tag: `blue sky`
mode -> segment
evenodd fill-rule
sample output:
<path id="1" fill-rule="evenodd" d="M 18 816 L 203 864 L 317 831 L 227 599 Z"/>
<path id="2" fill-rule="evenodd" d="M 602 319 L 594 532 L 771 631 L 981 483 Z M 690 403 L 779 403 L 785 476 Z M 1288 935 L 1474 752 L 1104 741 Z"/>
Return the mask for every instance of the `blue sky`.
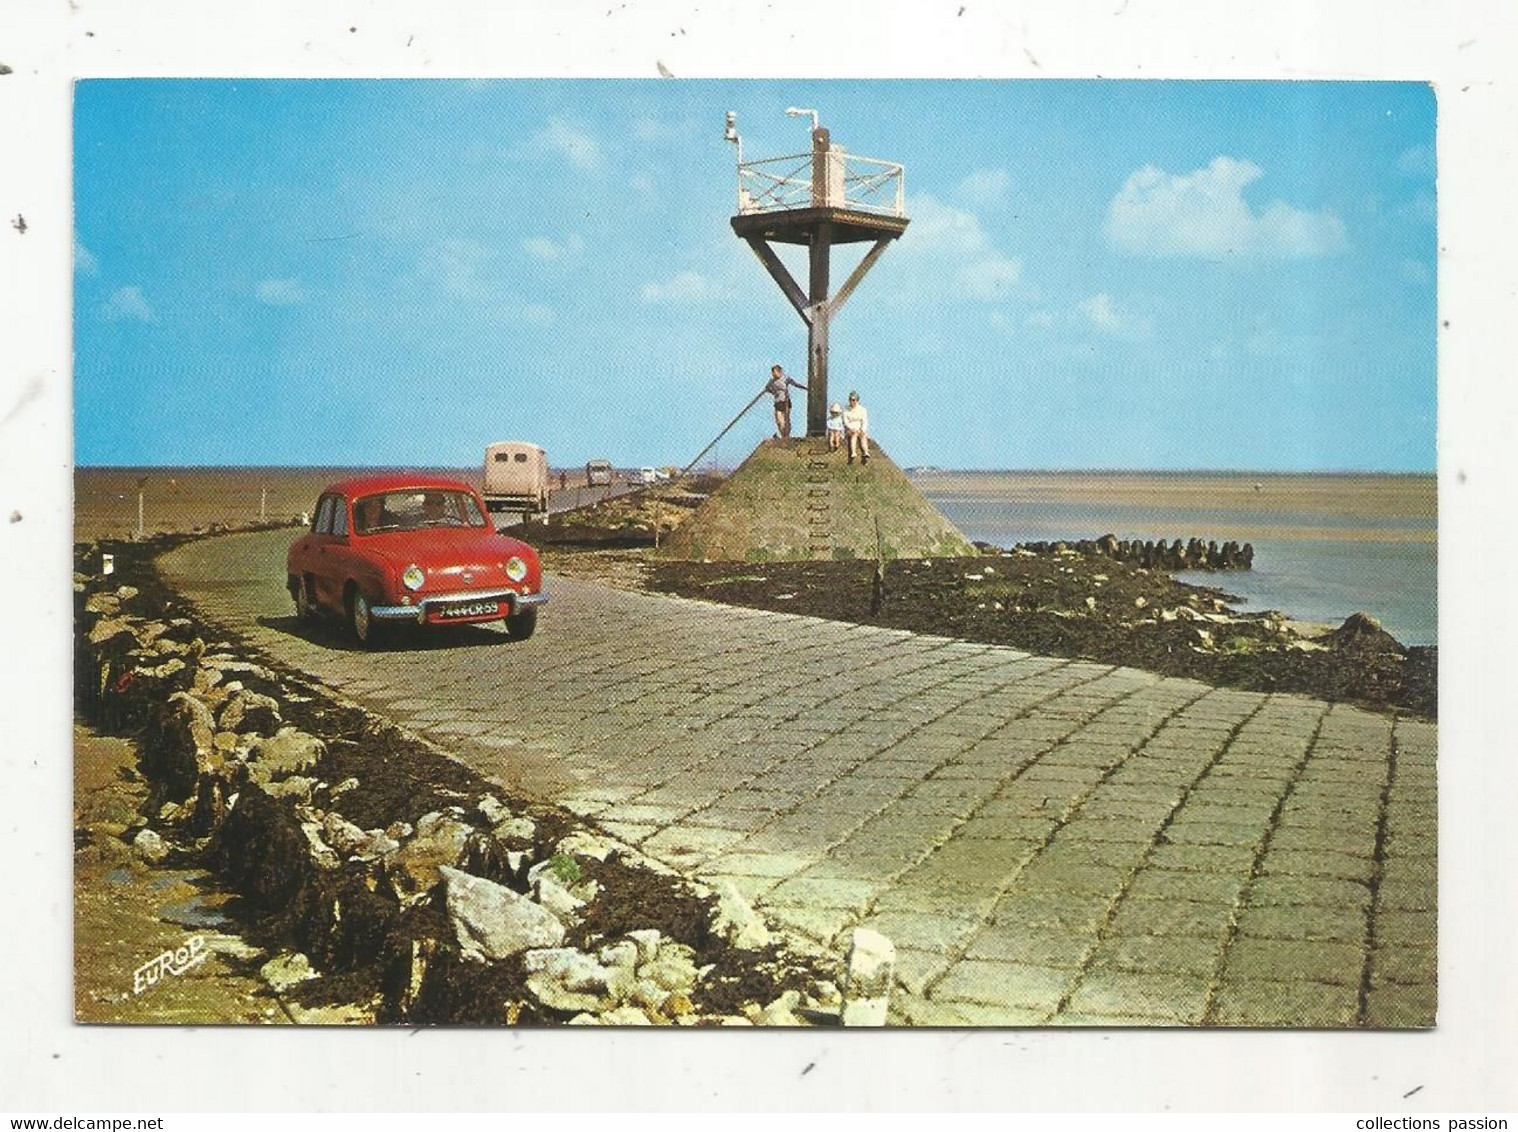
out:
<path id="1" fill-rule="evenodd" d="M 832 396 L 860 389 L 878 439 L 899 463 L 963 467 L 1432 471 L 1435 459 L 1434 93 L 1422 83 L 1036 81 L 334 81 L 90 80 L 76 86 L 75 456 L 77 464 L 475 464 L 491 440 L 532 438 L 560 465 L 605 455 L 619 465 L 686 462 L 760 388 L 774 360 L 805 381 L 805 328 L 727 221 L 735 209 L 734 149 L 722 140 L 723 111 L 736 110 L 748 159 L 804 151 L 809 122 L 784 116 L 787 105 L 815 106 L 841 146 L 906 165 L 908 231 L 881 259 L 832 327 Z M 718 452 L 734 463 L 771 429 L 756 408 Z M 859 251 L 835 254 L 835 281 Z"/>

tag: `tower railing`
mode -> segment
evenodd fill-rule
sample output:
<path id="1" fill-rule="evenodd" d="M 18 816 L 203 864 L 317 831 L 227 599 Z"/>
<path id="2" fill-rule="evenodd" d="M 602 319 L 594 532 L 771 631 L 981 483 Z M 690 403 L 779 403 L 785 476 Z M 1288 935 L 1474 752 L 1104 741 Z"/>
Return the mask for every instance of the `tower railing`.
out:
<path id="1" fill-rule="evenodd" d="M 812 152 L 741 162 L 738 166 L 738 213 L 749 214 L 819 207 L 831 207 L 895 217 L 904 217 L 904 167 L 899 164 L 849 154 L 835 147 L 820 156 Z M 816 168 L 819 159 L 824 167 Z"/>

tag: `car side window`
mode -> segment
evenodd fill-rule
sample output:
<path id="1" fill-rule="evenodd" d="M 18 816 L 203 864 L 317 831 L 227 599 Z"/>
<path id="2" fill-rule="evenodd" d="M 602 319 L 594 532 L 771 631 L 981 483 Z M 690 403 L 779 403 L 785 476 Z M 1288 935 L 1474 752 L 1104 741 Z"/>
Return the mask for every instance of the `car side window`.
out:
<path id="1" fill-rule="evenodd" d="M 319 503 L 313 529 L 314 533 L 321 534 L 330 534 L 332 527 L 332 516 L 334 501 L 332 496 L 323 496 Z"/>
<path id="2" fill-rule="evenodd" d="M 339 537 L 345 537 L 348 532 L 348 521 L 346 500 L 339 497 L 334 497 L 333 526 L 333 535 Z"/>

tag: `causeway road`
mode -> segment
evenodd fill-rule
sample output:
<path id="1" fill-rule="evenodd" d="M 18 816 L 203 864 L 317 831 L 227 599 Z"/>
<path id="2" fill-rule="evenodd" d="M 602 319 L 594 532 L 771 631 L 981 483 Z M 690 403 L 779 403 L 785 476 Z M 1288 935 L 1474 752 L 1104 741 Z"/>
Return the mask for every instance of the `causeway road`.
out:
<path id="1" fill-rule="evenodd" d="M 1424 1027 L 1436 1021 L 1435 724 L 1305 698 L 1217 688 L 1122 667 L 1026 654 L 1009 648 L 625 591 L 557 577 L 533 639 L 515 643 L 484 627 L 375 652 L 357 651 L 335 632 L 298 630 L 283 582 L 288 530 L 221 536 L 184 545 L 159 559 L 166 578 L 208 618 L 367 707 L 423 735 L 511 793 L 571 809 L 659 861 L 709 881 L 729 879 L 780 925 L 826 948 L 843 949 L 854 926 L 873 926 L 896 943 L 900 986 L 892 1021 L 912 1025 Z"/>

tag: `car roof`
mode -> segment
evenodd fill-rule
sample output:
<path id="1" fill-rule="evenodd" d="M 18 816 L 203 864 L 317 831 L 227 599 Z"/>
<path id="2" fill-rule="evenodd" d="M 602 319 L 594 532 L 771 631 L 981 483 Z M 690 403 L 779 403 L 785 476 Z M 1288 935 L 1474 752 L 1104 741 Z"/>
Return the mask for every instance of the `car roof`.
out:
<path id="1" fill-rule="evenodd" d="M 396 472 L 355 477 L 333 483 L 325 489 L 324 494 L 341 494 L 351 498 L 380 492 L 413 489 L 463 490 L 472 494 L 476 489 L 466 482 L 433 474 Z"/>

